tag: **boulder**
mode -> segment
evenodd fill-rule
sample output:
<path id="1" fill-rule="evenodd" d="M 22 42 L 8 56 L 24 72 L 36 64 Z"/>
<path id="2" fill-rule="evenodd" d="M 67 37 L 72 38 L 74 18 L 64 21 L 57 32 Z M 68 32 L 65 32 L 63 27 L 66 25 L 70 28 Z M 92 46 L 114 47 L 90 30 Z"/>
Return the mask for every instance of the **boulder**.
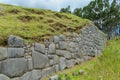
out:
<path id="1" fill-rule="evenodd" d="M 35 51 L 45 54 L 45 45 L 43 44 L 35 43 L 35 49 L 34 47 Z"/>
<path id="2" fill-rule="evenodd" d="M 1 74 L 0 75 L 0 80 L 10 80 L 10 78 L 5 75 Z"/>
<path id="3" fill-rule="evenodd" d="M 67 59 L 71 59 L 72 58 L 72 54 L 68 51 L 64 50 L 56 50 L 56 54 L 60 56 L 65 57 Z"/>
<path id="4" fill-rule="evenodd" d="M 8 57 L 11 58 L 17 58 L 24 57 L 24 49 L 22 48 L 8 48 Z"/>
<path id="5" fill-rule="evenodd" d="M 0 61 L 6 59 L 8 57 L 7 52 L 7 48 L 4 48 L 0 47 Z"/>
<path id="6" fill-rule="evenodd" d="M 2 71 L 0 72 L 12 78 L 13 77 L 17 77 L 23 75 L 23 72 L 24 74 L 27 70 L 27 66 L 28 68 L 27 64 L 27 60 L 23 58 L 12 58 L 14 59 L 9 59 L 2 61 L 2 67 L 1 65 Z"/>
<path id="7" fill-rule="evenodd" d="M 55 44 L 53 44 L 53 43 L 49 45 L 49 49 L 48 53 L 51 54 L 55 54 L 56 53 Z"/>
<path id="8" fill-rule="evenodd" d="M 23 39 L 17 36 L 10 35 L 8 39 L 8 46 L 11 47 L 23 47 Z"/>
<path id="9" fill-rule="evenodd" d="M 47 64 L 49 59 L 48 58 L 47 56 L 35 51 L 33 51 L 32 54 L 33 63 L 33 67 L 36 69 L 40 69 L 46 67 Z"/>
<path id="10" fill-rule="evenodd" d="M 68 49 L 67 48 L 67 43 L 64 41 L 59 41 L 59 49 L 64 50 Z"/>
<path id="11" fill-rule="evenodd" d="M 64 57 L 60 57 L 60 63 L 59 64 L 60 70 L 64 70 L 67 66 L 66 65 L 66 59 Z"/>
<path id="12" fill-rule="evenodd" d="M 60 35 L 59 37 L 59 41 L 66 41 L 66 36 L 64 35 Z"/>
<path id="13" fill-rule="evenodd" d="M 59 41 L 59 37 L 58 36 L 54 36 L 53 39 L 55 44 L 57 44 Z"/>

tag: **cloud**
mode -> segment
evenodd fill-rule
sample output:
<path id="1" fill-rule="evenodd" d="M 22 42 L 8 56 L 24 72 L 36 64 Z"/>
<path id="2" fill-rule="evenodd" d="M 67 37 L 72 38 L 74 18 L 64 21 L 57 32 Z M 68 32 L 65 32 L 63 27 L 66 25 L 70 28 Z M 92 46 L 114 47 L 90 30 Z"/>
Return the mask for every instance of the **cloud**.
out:
<path id="1" fill-rule="evenodd" d="M 82 7 L 88 4 L 91 0 L 0 0 L 0 3 L 12 4 L 15 5 L 27 7 L 36 8 L 50 9 L 51 10 L 59 11 L 61 8 L 66 7 L 69 5 L 70 5 L 72 10 L 75 8 Z"/>

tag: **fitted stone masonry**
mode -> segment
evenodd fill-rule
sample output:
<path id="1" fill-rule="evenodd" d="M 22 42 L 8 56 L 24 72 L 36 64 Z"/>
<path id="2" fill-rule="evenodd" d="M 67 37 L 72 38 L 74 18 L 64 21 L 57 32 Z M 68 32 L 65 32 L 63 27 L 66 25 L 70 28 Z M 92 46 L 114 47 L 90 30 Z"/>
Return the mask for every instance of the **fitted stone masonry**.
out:
<path id="1" fill-rule="evenodd" d="M 19 36 L 10 35 L 8 39 L 8 46 L 7 48 L 3 47 L 0 47 L 0 80 L 39 80 L 44 77 L 46 77 L 50 75 L 59 71 L 66 70 L 64 69 L 69 68 L 77 64 L 79 64 L 85 61 L 89 60 L 93 57 L 98 56 L 103 50 L 106 45 L 106 38 L 104 34 L 100 31 L 99 31 L 97 27 L 92 24 L 90 24 L 90 25 L 81 29 L 79 34 L 75 33 L 71 33 L 71 36 L 67 37 L 66 36 L 62 34 L 57 36 L 53 36 L 53 39 L 49 40 L 49 42 L 43 42 L 45 43 L 43 44 L 38 43 L 28 44 L 24 43 L 22 38 L 18 37 Z M 48 44 L 46 43 L 50 43 Z M 46 46 L 47 45 L 47 48 Z"/>

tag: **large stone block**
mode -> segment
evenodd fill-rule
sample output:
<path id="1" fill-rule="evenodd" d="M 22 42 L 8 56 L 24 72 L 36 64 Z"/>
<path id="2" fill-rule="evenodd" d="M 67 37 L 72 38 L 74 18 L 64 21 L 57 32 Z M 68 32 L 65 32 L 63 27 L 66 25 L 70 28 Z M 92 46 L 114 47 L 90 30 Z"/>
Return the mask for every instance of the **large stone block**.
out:
<path id="1" fill-rule="evenodd" d="M 27 66 L 28 68 L 27 64 L 27 60 L 23 58 L 12 58 L 14 59 L 10 59 L 4 60 L 2 63 L 2 67 L 1 65 L 2 71 L 0 72 L 10 77 L 16 77 L 20 76 L 27 71 Z"/>
<path id="2" fill-rule="evenodd" d="M 8 46 L 11 47 L 23 47 L 23 39 L 19 37 L 11 35 L 10 35 L 8 39 Z"/>
<path id="3" fill-rule="evenodd" d="M 60 56 L 65 57 L 67 59 L 73 58 L 72 57 L 72 56 L 70 52 L 65 50 L 56 50 L 56 54 Z"/>
<path id="4" fill-rule="evenodd" d="M 0 47 L 0 61 L 6 59 L 8 57 L 7 52 L 7 48 L 4 48 Z"/>
<path id="5" fill-rule="evenodd" d="M 53 43 L 49 45 L 49 49 L 48 53 L 51 54 L 55 54 L 56 53 L 55 44 L 53 44 Z"/>
<path id="6" fill-rule="evenodd" d="M 54 64 L 58 64 L 59 62 L 59 57 L 56 55 L 54 55 L 53 62 Z"/>
<path id="7" fill-rule="evenodd" d="M 59 41 L 59 48 L 62 50 L 66 50 L 67 48 L 67 43 L 64 41 Z"/>
<path id="8" fill-rule="evenodd" d="M 59 64 L 60 70 L 64 70 L 67 66 L 66 65 L 66 59 L 63 57 L 60 58 L 60 63 Z"/>
<path id="9" fill-rule="evenodd" d="M 33 66 L 35 69 L 39 69 L 43 68 L 47 65 L 48 61 L 48 57 L 47 56 L 35 51 L 33 51 L 32 54 L 33 62 Z"/>
<path id="10" fill-rule="evenodd" d="M 24 57 L 24 49 L 22 48 L 8 48 L 8 52 L 6 53 L 8 53 L 8 57 L 11 58 L 17 58 Z"/>
<path id="11" fill-rule="evenodd" d="M 1 74 L 0 75 L 0 80 L 10 80 L 10 78 L 5 75 Z"/>
<path id="12" fill-rule="evenodd" d="M 59 41 L 59 37 L 58 36 L 54 36 L 53 39 L 55 44 L 57 44 Z"/>
<path id="13" fill-rule="evenodd" d="M 35 49 L 34 47 L 35 51 L 40 52 L 44 54 L 45 54 L 45 45 L 43 44 L 35 43 Z"/>
<path id="14" fill-rule="evenodd" d="M 30 72 L 28 72 L 24 74 L 24 75 L 20 77 L 20 80 L 40 80 L 41 76 L 41 70 L 33 70 Z"/>

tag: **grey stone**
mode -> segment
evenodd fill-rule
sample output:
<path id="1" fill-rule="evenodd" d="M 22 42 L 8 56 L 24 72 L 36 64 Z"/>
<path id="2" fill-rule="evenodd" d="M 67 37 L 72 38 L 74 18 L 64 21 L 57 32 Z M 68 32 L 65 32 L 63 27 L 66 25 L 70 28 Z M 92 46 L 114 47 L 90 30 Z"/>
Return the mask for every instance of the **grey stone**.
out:
<path id="1" fill-rule="evenodd" d="M 0 47 L 0 61 L 6 59 L 8 57 L 7 52 L 7 48 L 4 48 Z"/>
<path id="2" fill-rule="evenodd" d="M 53 76 L 48 79 L 50 80 L 58 80 L 58 75 L 54 76 Z"/>
<path id="3" fill-rule="evenodd" d="M 49 55 L 48 53 L 48 58 L 51 59 L 55 58 L 54 57 L 54 55 Z"/>
<path id="4" fill-rule="evenodd" d="M 40 80 L 41 76 L 41 70 L 33 70 L 30 72 L 28 72 L 24 74 L 24 75 L 20 77 L 20 80 Z"/>
<path id="5" fill-rule="evenodd" d="M 63 50 L 56 50 L 56 53 L 57 55 L 65 57 L 67 59 L 71 59 L 72 57 L 71 53 L 69 51 Z"/>
<path id="6" fill-rule="evenodd" d="M 66 41 L 66 36 L 61 34 L 59 37 L 59 40 L 62 41 Z"/>
<path id="7" fill-rule="evenodd" d="M 19 80 L 30 80 L 31 74 L 33 72 L 27 72 L 19 78 L 21 79 Z"/>
<path id="8" fill-rule="evenodd" d="M 75 66 L 74 65 L 74 60 L 66 60 L 67 69 L 68 68 Z"/>
<path id="9" fill-rule="evenodd" d="M 20 78 L 18 77 L 17 78 L 13 78 L 10 80 L 20 80 Z"/>
<path id="10" fill-rule="evenodd" d="M 23 47 L 23 39 L 17 36 L 10 35 L 8 39 L 8 46 L 11 47 Z"/>
<path id="11" fill-rule="evenodd" d="M 28 58 L 27 60 L 28 64 L 28 70 L 32 70 L 33 68 L 33 62 L 32 58 Z"/>
<path id="12" fill-rule="evenodd" d="M 51 54 L 55 54 L 56 53 L 55 44 L 53 44 L 53 43 L 49 45 L 49 49 L 48 53 Z"/>
<path id="13" fill-rule="evenodd" d="M 59 65 L 55 65 L 55 72 L 57 72 L 61 69 L 59 69 Z"/>
<path id="14" fill-rule="evenodd" d="M 42 74 L 41 70 L 33 70 L 31 74 L 30 80 L 40 80 L 41 76 L 42 78 Z"/>
<path id="15" fill-rule="evenodd" d="M 0 75 L 0 80 L 10 80 L 10 78 L 5 75 L 1 74 Z"/>
<path id="16" fill-rule="evenodd" d="M 59 41 L 59 48 L 62 50 L 66 50 L 67 48 L 67 43 L 64 41 Z"/>
<path id="17" fill-rule="evenodd" d="M 22 48 L 8 48 L 8 57 L 11 58 L 17 58 L 24 57 L 24 49 Z"/>
<path id="18" fill-rule="evenodd" d="M 2 70 L 2 62 L 0 60 L 0 74 Z"/>
<path id="19" fill-rule="evenodd" d="M 66 59 L 64 57 L 60 57 L 60 63 L 59 64 L 60 70 L 64 70 L 67 66 L 66 65 Z"/>
<path id="20" fill-rule="evenodd" d="M 52 67 L 48 67 L 50 68 L 46 68 L 42 70 L 42 77 L 46 77 L 51 75 L 53 71 L 52 72 Z"/>
<path id="21" fill-rule="evenodd" d="M 53 60 L 49 60 L 50 64 L 50 66 L 54 65 L 54 61 Z"/>
<path id="22" fill-rule="evenodd" d="M 45 54 L 45 45 L 43 44 L 35 43 L 35 51 L 40 52 L 44 54 Z"/>
<path id="23" fill-rule="evenodd" d="M 38 52 L 34 51 L 32 53 L 33 62 L 33 66 L 35 69 L 39 69 L 43 68 L 47 65 L 48 61 L 48 57 Z"/>
<path id="24" fill-rule="evenodd" d="M 54 36 L 53 39 L 55 44 L 57 44 L 59 41 L 59 37 L 58 36 Z"/>
<path id="25" fill-rule="evenodd" d="M 56 55 L 55 54 L 53 60 L 54 64 L 58 64 L 59 62 L 59 57 Z"/>
<path id="26" fill-rule="evenodd" d="M 12 58 L 14 59 L 10 59 L 4 60 L 2 63 L 2 67 L 1 65 L 2 71 L 1 72 L 6 75 L 12 78 L 12 77 L 16 77 L 20 76 L 27 71 L 27 60 L 23 58 Z"/>

